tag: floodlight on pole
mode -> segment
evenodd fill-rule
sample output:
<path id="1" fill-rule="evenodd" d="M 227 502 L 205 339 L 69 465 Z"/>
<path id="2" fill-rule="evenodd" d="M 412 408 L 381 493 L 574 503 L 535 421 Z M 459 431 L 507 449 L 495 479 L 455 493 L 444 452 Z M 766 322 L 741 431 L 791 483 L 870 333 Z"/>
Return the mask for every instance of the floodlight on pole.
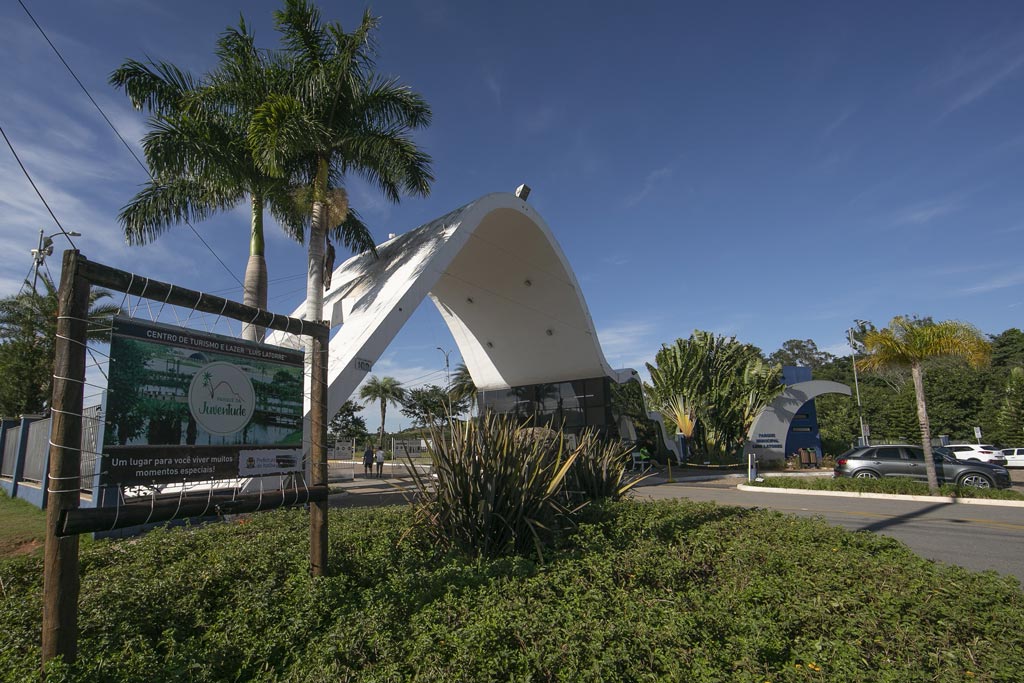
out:
<path id="1" fill-rule="evenodd" d="M 52 238 L 58 235 L 64 235 L 68 237 L 81 236 L 81 233 L 74 231 L 68 232 L 62 231 L 46 235 L 44 230 L 40 228 L 39 235 L 38 248 L 30 250 L 34 261 L 33 288 L 35 293 L 37 284 L 39 271 L 40 267 L 45 263 L 45 258 L 53 253 L 53 243 Z"/>

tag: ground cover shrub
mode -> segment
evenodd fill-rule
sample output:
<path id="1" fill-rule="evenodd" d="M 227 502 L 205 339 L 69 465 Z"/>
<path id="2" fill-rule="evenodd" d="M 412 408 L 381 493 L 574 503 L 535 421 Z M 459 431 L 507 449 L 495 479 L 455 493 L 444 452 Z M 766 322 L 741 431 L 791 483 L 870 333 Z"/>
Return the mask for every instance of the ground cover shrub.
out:
<path id="1" fill-rule="evenodd" d="M 524 556 L 488 558 L 446 551 L 418 524 L 410 507 L 331 510 L 330 577 L 308 577 L 308 515 L 300 510 L 261 513 L 237 523 L 156 532 L 134 540 L 95 542 L 83 551 L 80 659 L 73 676 L 80 681 L 494 681 L 517 680 L 594 681 L 734 681 L 741 683 L 816 681 L 1017 681 L 1024 666 L 1024 647 L 1014 635 L 1024 630 L 1024 595 L 1016 579 L 944 566 L 921 559 L 896 540 L 775 513 L 677 501 L 650 503 L 626 501 L 595 504 L 581 510 L 575 526 L 554 537 L 543 564 Z M 41 561 L 34 557 L 0 561 L 0 681 L 37 679 Z"/>
<path id="2" fill-rule="evenodd" d="M 751 482 L 756 486 L 775 488 L 785 488 L 830 491 L 845 491 L 928 496 L 929 492 L 927 484 L 903 478 L 891 477 L 872 479 L 817 477 L 780 477 L 766 477 L 762 482 Z M 947 484 L 940 486 L 940 495 L 955 497 L 1012 500 L 1024 500 L 1024 494 L 1010 489 L 985 489 Z"/>

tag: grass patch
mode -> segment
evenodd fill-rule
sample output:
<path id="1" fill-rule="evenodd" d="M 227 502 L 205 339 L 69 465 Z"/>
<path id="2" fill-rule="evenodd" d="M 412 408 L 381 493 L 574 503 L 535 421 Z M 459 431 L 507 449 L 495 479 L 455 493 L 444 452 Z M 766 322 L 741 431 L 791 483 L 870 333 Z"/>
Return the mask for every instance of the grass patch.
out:
<path id="1" fill-rule="evenodd" d="M 1012 681 L 1024 670 L 1024 644 L 1011 634 L 1024 633 L 1024 596 L 1016 579 L 940 565 L 921 559 L 896 540 L 775 513 L 677 501 L 650 503 L 626 501 L 589 507 L 572 533 L 558 536 L 542 564 L 525 557 L 474 558 L 439 551 L 406 507 L 331 511 L 330 559 L 333 576 L 314 580 L 308 576 L 308 516 L 300 510 L 261 513 L 239 523 L 157 531 L 135 540 L 95 542 L 83 549 L 78 681 L 688 681 Z M 0 680 L 36 680 L 39 651 L 41 562 L 38 557 L 0 561 Z"/>
<path id="2" fill-rule="evenodd" d="M 871 479 L 812 477 L 796 477 L 774 476 L 767 477 L 761 482 L 752 482 L 754 486 L 829 491 L 843 491 L 881 493 L 903 495 L 929 495 L 929 489 L 926 483 L 895 477 Z M 1024 500 L 1024 494 L 1010 489 L 983 489 L 972 487 L 963 487 L 952 484 L 945 484 L 940 487 L 940 495 L 954 497 L 1011 500 Z"/>
<path id="3" fill-rule="evenodd" d="M 0 557 L 41 552 L 42 545 L 45 537 L 45 512 L 26 501 L 10 498 L 4 491 L 0 490 Z"/>

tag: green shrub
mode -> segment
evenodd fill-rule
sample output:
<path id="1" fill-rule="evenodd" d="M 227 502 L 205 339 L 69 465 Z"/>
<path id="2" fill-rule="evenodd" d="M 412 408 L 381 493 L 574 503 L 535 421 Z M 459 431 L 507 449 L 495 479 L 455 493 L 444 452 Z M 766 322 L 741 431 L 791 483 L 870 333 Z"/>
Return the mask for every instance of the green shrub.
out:
<path id="1" fill-rule="evenodd" d="M 133 540 L 96 542 L 82 552 L 79 659 L 72 675 L 80 683 L 402 681 L 657 681 L 779 683 L 803 681 L 884 682 L 1017 682 L 1024 667 L 1024 597 L 1017 578 L 968 571 L 924 560 L 893 539 L 775 513 L 677 501 L 651 503 L 626 501 L 586 506 L 576 526 L 557 536 L 542 565 L 526 557 L 474 557 L 440 552 L 406 507 L 330 511 L 330 577 L 308 577 L 308 515 L 300 510 L 259 513 L 240 523 L 160 531 Z M 38 680 L 42 571 L 39 557 L 0 562 L 0 680 L 11 683 Z"/>

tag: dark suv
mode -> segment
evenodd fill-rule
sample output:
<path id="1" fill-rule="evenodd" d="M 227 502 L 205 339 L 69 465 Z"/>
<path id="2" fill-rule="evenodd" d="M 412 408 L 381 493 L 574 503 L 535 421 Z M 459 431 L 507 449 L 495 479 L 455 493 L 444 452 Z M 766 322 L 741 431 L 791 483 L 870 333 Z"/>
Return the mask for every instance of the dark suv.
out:
<path id="1" fill-rule="evenodd" d="M 876 445 L 853 448 L 837 458 L 833 477 L 875 478 L 886 477 L 900 477 L 923 481 L 927 481 L 923 448 L 915 445 Z M 1003 467 L 986 463 L 957 460 L 950 451 L 942 447 L 934 447 L 933 454 L 939 483 L 953 483 L 963 486 L 973 486 L 981 488 L 1010 488 L 1012 484 L 1007 470 Z"/>

